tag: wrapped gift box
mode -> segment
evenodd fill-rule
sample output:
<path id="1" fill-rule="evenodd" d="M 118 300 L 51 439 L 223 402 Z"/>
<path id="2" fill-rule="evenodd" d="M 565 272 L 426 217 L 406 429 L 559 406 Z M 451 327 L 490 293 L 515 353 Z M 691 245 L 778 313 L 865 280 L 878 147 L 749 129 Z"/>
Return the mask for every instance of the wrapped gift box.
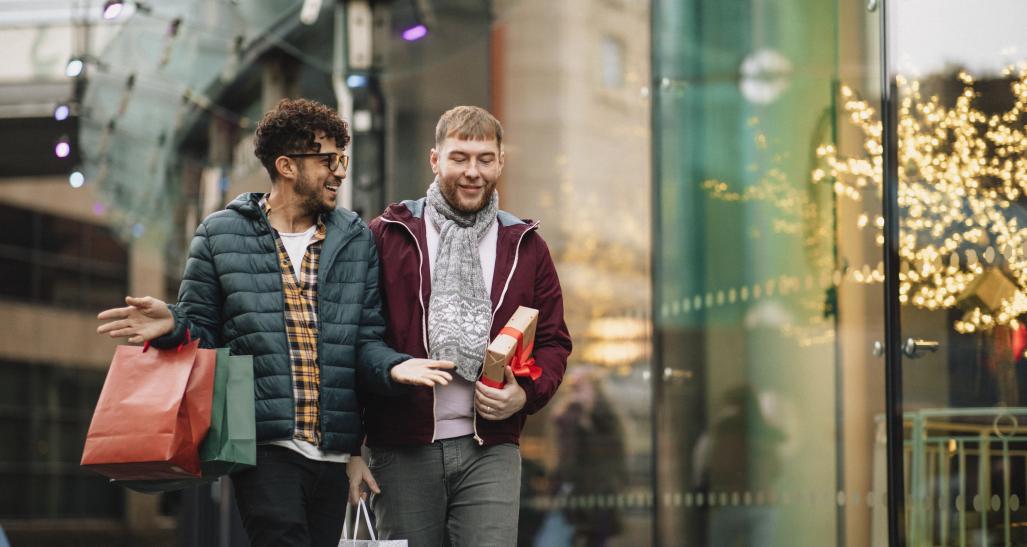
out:
<path id="1" fill-rule="evenodd" d="M 525 376 L 531 376 L 533 380 L 538 376 L 529 369 L 537 369 L 531 358 L 531 351 L 533 347 L 536 327 L 539 313 L 536 309 L 520 306 L 514 313 L 506 325 L 487 348 L 483 369 L 482 382 L 493 387 L 502 387 L 505 381 L 505 369 L 517 356 L 514 369 L 515 374 Z"/>

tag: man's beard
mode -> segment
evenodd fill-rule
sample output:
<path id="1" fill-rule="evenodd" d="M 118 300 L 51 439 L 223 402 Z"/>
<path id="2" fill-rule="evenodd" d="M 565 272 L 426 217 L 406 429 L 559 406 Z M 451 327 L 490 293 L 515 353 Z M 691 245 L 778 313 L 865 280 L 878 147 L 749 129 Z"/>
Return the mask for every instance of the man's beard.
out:
<path id="1" fill-rule="evenodd" d="M 319 184 L 311 182 L 301 171 L 300 184 L 296 186 L 302 190 L 299 192 L 303 199 L 301 203 L 301 207 L 306 214 L 316 217 L 332 212 L 335 208 L 331 205 L 326 203 L 322 197 L 322 191 L 324 186 L 323 182 Z"/>
<path id="2" fill-rule="evenodd" d="M 465 214 L 472 214 L 476 213 L 482 209 L 488 204 L 493 192 L 495 188 L 495 183 L 486 182 L 483 186 L 483 192 L 478 202 L 469 207 L 465 206 L 460 200 L 459 193 L 459 180 L 451 184 L 442 184 L 440 180 L 440 189 L 444 199 L 456 211 Z"/>

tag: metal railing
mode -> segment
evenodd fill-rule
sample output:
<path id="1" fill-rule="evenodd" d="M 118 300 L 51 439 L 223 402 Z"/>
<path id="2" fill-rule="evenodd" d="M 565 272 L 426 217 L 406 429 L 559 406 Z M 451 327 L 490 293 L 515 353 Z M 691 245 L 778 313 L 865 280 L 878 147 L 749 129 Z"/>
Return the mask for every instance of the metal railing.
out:
<path id="1" fill-rule="evenodd" d="M 1027 512 L 1020 514 L 1021 504 L 1027 497 L 1027 408 L 993 408 L 925 409 L 904 413 L 904 454 L 906 485 L 906 521 L 908 543 L 911 547 L 1004 545 L 1008 547 L 1027 544 Z"/>

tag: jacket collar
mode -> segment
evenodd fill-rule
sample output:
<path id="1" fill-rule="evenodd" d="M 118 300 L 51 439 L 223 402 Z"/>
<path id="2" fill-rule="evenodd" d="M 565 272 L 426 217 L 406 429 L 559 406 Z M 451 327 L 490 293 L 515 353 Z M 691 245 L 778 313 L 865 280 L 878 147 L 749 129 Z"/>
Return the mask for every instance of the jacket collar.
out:
<path id="1" fill-rule="evenodd" d="M 411 228 L 416 224 L 421 224 L 424 214 L 426 198 L 422 198 L 415 200 L 405 200 L 398 203 L 394 203 L 387 207 L 382 216 L 386 220 L 401 222 Z M 500 210 L 497 213 L 497 218 L 500 228 L 512 228 L 527 229 L 538 223 L 525 219 L 521 219 L 506 211 Z"/>
<path id="2" fill-rule="evenodd" d="M 261 200 L 266 194 L 259 192 L 242 193 L 227 205 L 226 209 L 235 211 L 253 220 L 267 220 L 266 216 L 260 205 Z M 345 233 L 353 232 L 357 234 L 362 228 L 362 222 L 357 214 L 347 209 L 337 209 L 323 216 L 323 220 L 328 226 L 329 232 L 333 228 L 340 229 Z"/>
<path id="3" fill-rule="evenodd" d="M 336 255 L 341 249 L 366 228 L 359 215 L 347 209 L 337 209 L 324 216 L 323 220 L 326 225 L 326 233 L 321 255 L 321 262 L 329 267 L 319 268 L 319 280 L 323 280 L 334 261 Z M 270 233 L 270 227 L 265 214 L 260 205 L 264 193 L 254 192 L 241 194 L 225 207 L 263 225 L 262 233 Z"/>

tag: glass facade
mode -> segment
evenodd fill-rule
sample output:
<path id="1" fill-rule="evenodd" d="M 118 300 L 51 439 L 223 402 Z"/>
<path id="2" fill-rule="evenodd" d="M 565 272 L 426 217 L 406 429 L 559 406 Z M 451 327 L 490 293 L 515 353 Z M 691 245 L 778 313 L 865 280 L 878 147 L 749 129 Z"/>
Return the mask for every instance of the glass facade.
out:
<path id="1" fill-rule="evenodd" d="M 665 545 L 1016 545 L 1022 543 L 1024 464 L 1022 365 L 1027 336 L 1019 318 L 1023 315 L 1024 69 L 1023 38 L 1008 22 L 1023 10 L 1020 5 L 919 2 L 695 2 L 653 3 L 654 389 L 656 542 Z"/>
<path id="2" fill-rule="evenodd" d="M 1024 530 L 1027 470 L 1027 440 L 1021 428 L 1025 415 L 1025 344 L 1027 329 L 1022 323 L 1027 286 L 1024 276 L 1025 168 L 1024 107 L 1027 102 L 1027 40 L 1011 21 L 1027 14 L 1022 3 L 994 2 L 984 7 L 955 2 L 904 1 L 889 8 L 887 70 L 894 97 L 894 161 L 889 173 L 897 188 L 897 238 L 892 247 L 900 260 L 897 298 L 901 304 L 901 340 L 902 408 L 906 442 L 902 453 L 906 499 L 906 540 L 908 545 L 1023 545 L 1027 540 Z"/>
<path id="3" fill-rule="evenodd" d="M 849 128 L 849 103 L 879 101 L 878 22 L 864 2 L 724 2 L 696 0 L 655 2 L 653 22 L 654 247 L 654 421 L 657 443 L 657 468 L 655 472 L 656 540 L 660 545 L 881 545 L 886 541 L 885 464 L 876 440 L 884 435 L 883 362 L 872 354 L 873 341 L 884 342 L 882 239 L 877 238 L 881 222 L 880 159 L 860 133 Z M 852 181 L 834 176 L 839 153 L 853 166 Z"/>

